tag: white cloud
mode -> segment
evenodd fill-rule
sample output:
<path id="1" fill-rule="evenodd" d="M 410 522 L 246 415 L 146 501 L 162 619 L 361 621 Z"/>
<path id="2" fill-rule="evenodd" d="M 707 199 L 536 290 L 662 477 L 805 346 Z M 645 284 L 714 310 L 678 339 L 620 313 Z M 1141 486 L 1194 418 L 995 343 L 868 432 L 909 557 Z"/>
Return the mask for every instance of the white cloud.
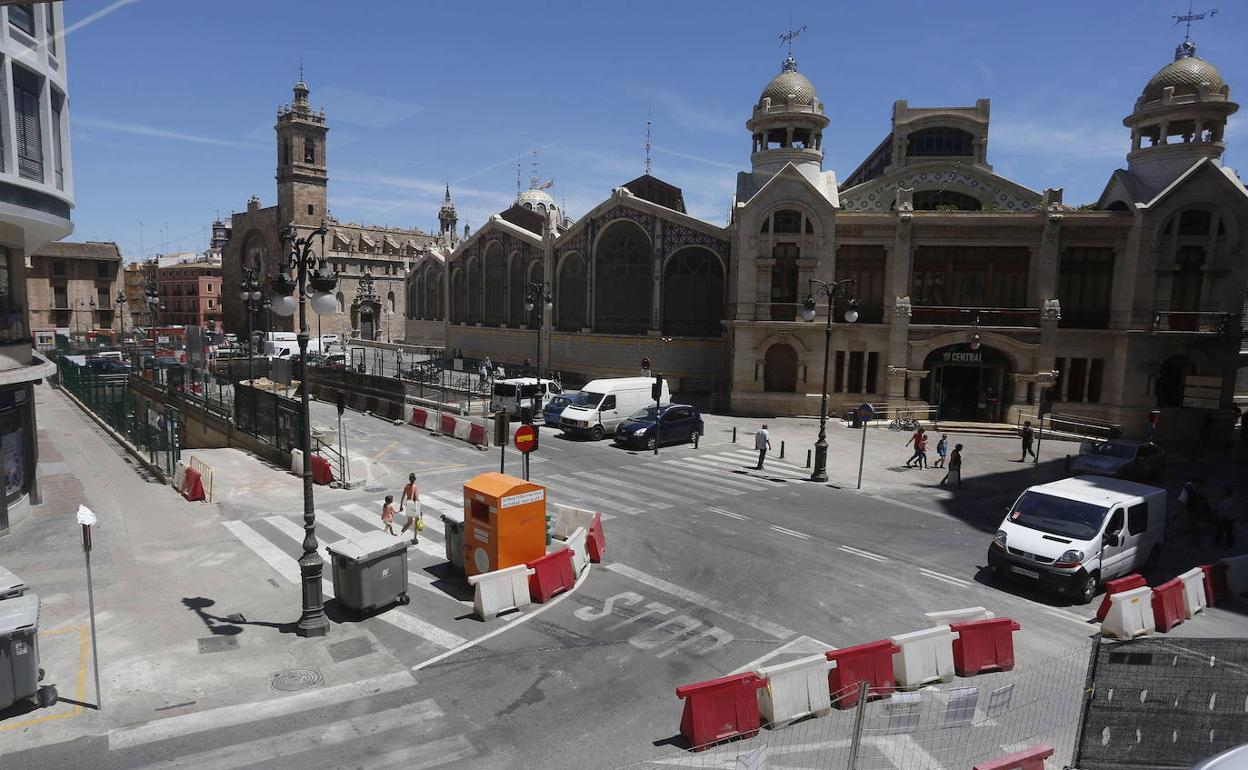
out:
<path id="1" fill-rule="evenodd" d="M 691 104 L 679 93 L 652 90 L 651 94 L 678 126 L 692 131 L 708 131 L 721 134 L 732 135 L 739 134 L 743 129 L 739 116 L 716 110 L 711 110 Z"/>
<path id="2" fill-rule="evenodd" d="M 74 126 L 128 134 L 217 146 L 251 149 L 266 149 L 266 145 L 250 142 L 192 134 L 148 125 L 82 115 L 76 115 L 73 119 Z"/>
<path id="3" fill-rule="evenodd" d="M 107 16 L 125 6 L 139 1 L 137 0 L 115 0 L 115 2 L 67 27 L 63 32 L 61 37 L 71 34 Z"/>
<path id="4" fill-rule="evenodd" d="M 327 113 L 335 123 L 342 122 L 373 128 L 387 128 L 424 110 L 423 106 L 409 103 L 388 97 L 334 86 L 328 86 L 312 93 L 310 99 L 318 105 L 323 105 Z"/>

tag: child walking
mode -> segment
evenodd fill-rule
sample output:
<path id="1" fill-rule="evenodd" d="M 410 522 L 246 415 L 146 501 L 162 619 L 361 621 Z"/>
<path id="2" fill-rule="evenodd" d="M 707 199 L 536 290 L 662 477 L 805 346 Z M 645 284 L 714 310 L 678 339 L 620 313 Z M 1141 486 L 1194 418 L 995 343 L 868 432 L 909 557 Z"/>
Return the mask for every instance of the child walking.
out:
<path id="1" fill-rule="evenodd" d="M 401 532 L 406 532 L 410 527 L 412 531 L 412 543 L 418 543 L 419 532 L 424 529 L 423 514 L 420 504 L 419 493 L 415 474 L 411 473 L 407 484 L 403 488 L 400 502 L 399 511 L 404 512 L 406 504 L 410 501 L 414 507 L 414 513 L 408 515 L 407 519 L 402 528 Z"/>
<path id="2" fill-rule="evenodd" d="M 936 447 L 938 458 L 932 467 L 935 468 L 943 468 L 945 464 L 947 453 L 948 455 L 948 442 L 946 438 L 942 433 Z"/>
<path id="3" fill-rule="evenodd" d="M 381 518 L 383 522 L 384 530 L 389 534 L 397 536 L 393 528 L 393 523 L 395 512 L 393 505 L 393 495 L 387 495 L 382 509 Z"/>

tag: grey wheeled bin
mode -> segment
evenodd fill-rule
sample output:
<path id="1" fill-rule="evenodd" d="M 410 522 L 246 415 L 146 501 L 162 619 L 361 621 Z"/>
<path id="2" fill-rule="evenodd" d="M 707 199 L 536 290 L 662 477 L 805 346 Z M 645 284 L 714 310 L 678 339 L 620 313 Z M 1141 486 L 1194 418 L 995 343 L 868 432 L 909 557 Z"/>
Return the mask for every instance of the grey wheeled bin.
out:
<path id="1" fill-rule="evenodd" d="M 442 513 L 441 518 L 444 524 L 445 540 L 444 539 L 446 557 L 454 569 L 463 573 L 464 569 L 463 538 L 463 531 L 464 523 L 461 511 L 453 514 Z"/>
<path id="2" fill-rule="evenodd" d="M 0 601 L 18 596 L 20 596 L 26 592 L 27 588 L 24 582 L 13 573 L 4 567 L 0 565 Z"/>
<path id="3" fill-rule="evenodd" d="M 326 546 L 332 560 L 334 590 L 339 603 L 349 609 L 363 613 L 395 603 L 405 604 L 409 603 L 407 580 L 407 552 L 410 542 L 405 536 L 396 537 L 378 530 L 359 533 Z"/>
<path id="4" fill-rule="evenodd" d="M 38 643 L 37 639 L 39 606 L 39 596 L 33 593 L 26 593 L 0 602 L 0 709 L 5 709 L 24 699 L 32 699 L 39 707 L 48 707 L 57 703 L 57 693 L 54 686 L 39 686 L 44 672 L 39 667 Z"/>

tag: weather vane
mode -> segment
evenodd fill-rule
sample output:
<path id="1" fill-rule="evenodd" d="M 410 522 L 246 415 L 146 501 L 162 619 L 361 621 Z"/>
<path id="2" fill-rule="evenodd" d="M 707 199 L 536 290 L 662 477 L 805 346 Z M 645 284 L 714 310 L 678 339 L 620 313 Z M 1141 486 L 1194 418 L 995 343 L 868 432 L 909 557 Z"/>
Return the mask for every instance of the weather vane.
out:
<path id="1" fill-rule="evenodd" d="M 784 46 L 787 42 L 789 56 L 791 57 L 792 51 L 792 41 L 804 31 L 807 29 L 807 25 L 803 24 L 798 28 L 794 30 L 790 20 L 790 28 L 779 36 L 780 44 Z"/>
<path id="2" fill-rule="evenodd" d="M 1176 14 L 1171 16 L 1175 21 L 1173 27 L 1181 23 L 1185 23 L 1185 43 L 1190 40 L 1190 32 L 1191 22 L 1205 19 L 1206 17 L 1211 18 L 1218 13 L 1218 9 L 1211 9 L 1202 13 L 1192 13 L 1192 1 L 1189 0 L 1188 13 L 1183 15 Z"/>

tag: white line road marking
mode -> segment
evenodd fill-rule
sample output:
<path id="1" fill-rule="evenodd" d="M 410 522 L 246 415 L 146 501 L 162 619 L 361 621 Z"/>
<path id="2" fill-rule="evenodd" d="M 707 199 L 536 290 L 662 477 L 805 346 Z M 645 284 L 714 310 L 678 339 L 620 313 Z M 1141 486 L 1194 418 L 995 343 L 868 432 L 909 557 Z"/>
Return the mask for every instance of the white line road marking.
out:
<path id="1" fill-rule="evenodd" d="M 429 742 L 422 742 L 374 757 L 367 757 L 366 765 L 374 770 L 399 766 L 407 770 L 424 770 L 471 757 L 475 754 L 475 749 L 462 734 Z"/>
<path id="2" fill-rule="evenodd" d="M 715 479 L 707 479 L 703 477 L 696 480 L 692 477 L 673 478 L 666 468 L 660 469 L 652 469 L 641 466 L 629 466 L 628 473 L 652 480 L 644 482 L 651 485 L 661 482 L 671 482 L 677 484 L 685 493 L 692 492 L 708 495 L 728 495 L 737 496 L 746 493 L 742 490 L 727 488 L 718 484 Z"/>
<path id="3" fill-rule="evenodd" d="M 706 510 L 731 518 L 742 521 L 748 521 L 750 517 L 728 511 L 720 508 L 708 506 Z"/>
<path id="4" fill-rule="evenodd" d="M 782 640 L 787 639 L 795 634 L 795 631 L 771 622 L 751 613 L 742 612 L 712 598 L 619 563 L 614 562 L 604 565 L 607 569 L 695 605 L 703 606 L 713 611 Z"/>
<path id="5" fill-rule="evenodd" d="M 881 738 L 873 738 L 867 739 L 896 767 L 917 770 L 945 770 L 944 766 L 914 740 L 910 735 L 900 734 Z"/>
<path id="6" fill-rule="evenodd" d="M 888 558 L 880 555 L 848 546 L 842 545 L 837 548 L 842 551 L 878 562 L 883 562 L 888 561 Z"/>
<path id="7" fill-rule="evenodd" d="M 620 489 L 606 489 L 596 485 L 600 479 L 584 479 L 569 475 L 553 475 L 548 478 L 548 493 L 555 498 L 565 496 L 570 499 L 582 501 L 585 507 L 596 508 L 604 504 L 623 515 L 633 515 L 644 513 L 643 509 L 615 502 L 626 494 L 636 495 L 638 490 L 635 485 L 629 485 L 616 482 L 609 482 L 613 487 L 618 485 Z M 666 508 L 671 506 L 655 504 L 655 507 Z"/>
<path id="8" fill-rule="evenodd" d="M 259 534 L 245 523 L 240 521 L 226 521 L 222 524 L 241 542 L 273 568 L 290 583 L 298 583 L 301 579 L 297 563 L 286 553 Z"/>
<path id="9" fill-rule="evenodd" d="M 937 511 L 896 500 L 882 495 L 870 494 L 866 496 L 868 497 L 897 506 L 901 507 L 927 515 L 946 519 L 950 517 L 947 514 Z"/>
<path id="10" fill-rule="evenodd" d="M 807 654 L 811 655 L 837 649 L 832 646 L 806 635 L 801 635 L 770 652 L 734 670 L 733 674 L 752 671 L 767 661 L 780 655 L 791 652 L 795 654 Z"/>
<path id="11" fill-rule="evenodd" d="M 790 536 L 805 540 L 811 539 L 811 536 L 800 532 L 775 525 L 771 525 L 770 529 Z"/>
<path id="12" fill-rule="evenodd" d="M 725 474 L 716 474 L 714 477 L 717 484 L 726 485 L 748 492 L 752 492 L 771 488 L 771 483 L 763 480 L 754 479 L 750 477 Z M 690 463 L 683 459 L 664 461 L 662 465 L 679 473 L 692 474 L 704 479 L 708 478 L 708 472 L 716 469 L 711 466 L 706 466 Z"/>
<path id="13" fill-rule="evenodd" d="M 968 587 L 972 585 L 972 582 L 963 579 L 950 576 L 924 568 L 919 568 L 920 573 L 930 578 L 934 579 L 962 587 Z"/>
<path id="14" fill-rule="evenodd" d="M 400 608 L 394 607 L 372 617 L 444 648 L 454 648 L 464 643 L 465 639 L 404 611 Z M 271 516 L 264 519 L 293 540 L 301 543 L 304 537 L 303 529 L 292 522 L 279 516 Z M 334 596 L 332 584 L 327 578 L 323 583 L 323 592 L 326 599 Z"/>
<path id="15" fill-rule="evenodd" d="M 353 702 L 374 695 L 410 687 L 417 683 L 408 672 L 401 671 L 379 677 L 302 692 L 294 695 L 246 704 L 225 706 L 155 720 L 130 727 L 113 730 L 108 735 L 109 750 L 118 750 L 282 716 L 331 705 Z"/>
<path id="16" fill-rule="evenodd" d="M 647 512 L 647 508 L 637 508 L 616 503 L 608 494 L 620 495 L 620 492 L 614 492 L 610 490 L 594 489 L 593 484 L 601 484 L 621 490 L 629 495 L 632 502 L 644 503 L 636 498 L 640 494 L 637 483 L 607 477 L 596 471 L 583 471 L 574 473 L 572 478 L 567 478 L 567 482 L 577 487 L 590 489 L 597 496 L 581 497 L 588 500 L 601 500 L 606 498 L 608 506 L 627 514 Z M 649 509 L 666 509 L 672 506 L 668 504 L 657 502 L 644 501 L 645 506 Z"/>
<path id="17" fill-rule="evenodd" d="M 431 699 L 417 703 L 311 727 L 228 746 L 217 746 L 205 751 L 148 765 L 145 769 L 192 767 L 198 770 L 229 770 L 275 760 L 311 750 L 400 729 L 410 731 L 441 717 L 443 713 Z"/>
<path id="18" fill-rule="evenodd" d="M 1077 624 L 1084 629 L 1087 630 L 1095 627 L 1095 625 L 1073 614 L 1050 608 L 1044 608 L 1043 610 L 1046 614 L 1072 622 Z"/>
<path id="19" fill-rule="evenodd" d="M 686 478 L 696 483 L 710 484 L 718 491 L 733 494 L 743 494 L 756 491 L 757 487 L 739 481 L 724 474 L 710 476 L 705 468 L 687 465 L 681 461 L 665 461 L 655 464 L 655 468 L 650 471 L 665 474 L 676 474 L 669 477 L 672 481 L 682 483 Z"/>

